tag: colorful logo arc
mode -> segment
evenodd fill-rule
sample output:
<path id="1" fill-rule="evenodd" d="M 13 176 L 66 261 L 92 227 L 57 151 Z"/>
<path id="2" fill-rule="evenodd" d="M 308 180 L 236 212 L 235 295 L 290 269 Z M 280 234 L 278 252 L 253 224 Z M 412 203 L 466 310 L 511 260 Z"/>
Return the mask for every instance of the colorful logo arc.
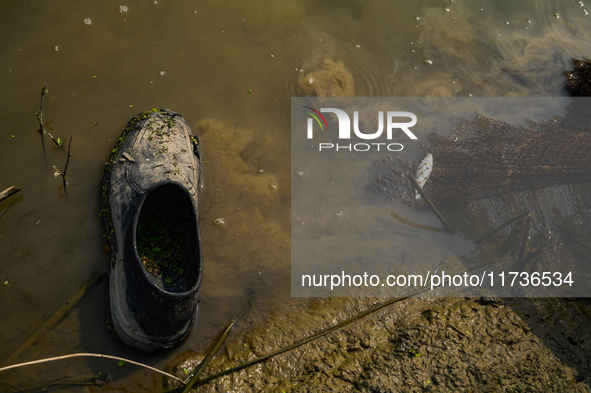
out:
<path id="1" fill-rule="evenodd" d="M 323 115 L 317 110 L 313 108 L 307 106 L 303 106 L 303 107 L 308 109 L 314 112 L 314 113 L 308 111 L 304 111 L 302 112 L 308 114 L 311 116 L 317 121 L 321 128 L 322 131 L 323 129 L 323 128 L 322 124 L 319 119 L 316 115 L 317 115 L 321 118 L 325 125 L 327 130 L 328 130 L 328 126 L 326 121 Z"/>

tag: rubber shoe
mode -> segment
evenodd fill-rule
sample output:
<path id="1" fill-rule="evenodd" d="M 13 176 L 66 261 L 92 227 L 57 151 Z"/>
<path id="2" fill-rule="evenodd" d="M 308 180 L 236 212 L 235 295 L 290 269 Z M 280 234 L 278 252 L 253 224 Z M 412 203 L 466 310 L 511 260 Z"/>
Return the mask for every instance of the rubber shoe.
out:
<path id="1" fill-rule="evenodd" d="M 183 117 L 172 111 L 162 109 L 142 113 L 130 120 L 113 151 L 104 171 L 101 198 L 101 211 L 111 251 L 110 294 L 111 317 L 116 335 L 127 345 L 145 353 L 176 346 L 190 333 L 196 317 L 203 271 L 203 261 L 198 216 L 198 199 L 201 186 L 201 173 L 199 141 Z"/>

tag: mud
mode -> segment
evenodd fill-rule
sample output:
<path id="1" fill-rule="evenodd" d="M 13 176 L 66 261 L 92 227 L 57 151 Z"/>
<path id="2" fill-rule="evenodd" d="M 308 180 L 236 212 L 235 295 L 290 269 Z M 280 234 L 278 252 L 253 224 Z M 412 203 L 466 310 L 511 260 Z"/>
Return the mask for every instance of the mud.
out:
<path id="1" fill-rule="evenodd" d="M 528 299 L 468 298 L 413 298 L 386 308 L 313 342 L 249 368 L 221 378 L 194 390 L 198 392 L 316 392 L 320 391 L 351 392 L 588 392 L 591 379 L 591 331 L 587 328 L 591 320 L 591 301 L 578 299 Z M 287 303 L 258 326 L 232 339 L 208 368 L 207 375 L 238 365 L 286 346 L 307 335 L 345 319 L 382 301 L 382 299 L 353 299 L 334 298 L 307 303 L 297 300 Z M 191 352 L 180 355 L 171 370 L 180 376 L 184 375 L 183 368 L 192 369 L 203 358 Z"/>

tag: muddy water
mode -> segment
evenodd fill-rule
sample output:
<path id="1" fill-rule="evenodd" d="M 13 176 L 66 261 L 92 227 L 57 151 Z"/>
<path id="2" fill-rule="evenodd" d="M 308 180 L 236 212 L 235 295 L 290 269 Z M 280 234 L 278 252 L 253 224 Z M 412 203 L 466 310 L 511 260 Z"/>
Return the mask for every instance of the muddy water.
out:
<path id="1" fill-rule="evenodd" d="M 22 357 L 27 360 L 82 351 L 123 355 L 161 368 L 184 350 L 203 351 L 215 334 L 245 302 L 252 284 L 265 283 L 258 307 L 270 311 L 274 303 L 289 299 L 290 96 L 304 94 L 305 74 L 321 68 L 327 59 L 346 68 L 351 76 L 346 94 L 361 96 L 501 96 L 506 95 L 565 96 L 562 71 L 571 68 L 571 58 L 590 56 L 589 18 L 583 6 L 574 1 L 514 2 L 482 1 L 472 2 L 426 1 L 401 4 L 389 1 L 203 1 L 199 2 L 145 1 L 26 2 L 5 0 L 0 5 L 0 81 L 2 126 L 0 130 L 1 189 L 14 185 L 23 189 L 17 196 L 0 203 L 0 277 L 3 283 L 0 298 L 0 359 L 6 359 L 96 271 L 109 268 L 97 208 L 102 167 L 123 126 L 134 114 L 152 108 L 166 107 L 182 114 L 202 138 L 204 187 L 200 198 L 205 268 L 198 326 L 183 347 L 161 357 L 147 359 L 124 350 L 106 329 L 106 284 L 101 284 L 83 304 Z M 112 362 L 93 360 L 35 368 L 38 377 L 24 383 L 30 372 L 9 374 L 7 382 L 17 386 L 29 386 L 66 375 L 83 376 L 108 372 L 119 388 L 158 390 L 156 377 L 128 366 L 119 368 Z M 67 190 L 53 174 L 53 165 L 64 168 L 66 152 L 38 134 L 35 113 L 40 87 L 47 82 L 49 91 L 45 98 L 43 118 L 47 131 L 63 140 L 73 137 Z M 215 218 L 224 218 L 225 225 L 214 226 Z"/>

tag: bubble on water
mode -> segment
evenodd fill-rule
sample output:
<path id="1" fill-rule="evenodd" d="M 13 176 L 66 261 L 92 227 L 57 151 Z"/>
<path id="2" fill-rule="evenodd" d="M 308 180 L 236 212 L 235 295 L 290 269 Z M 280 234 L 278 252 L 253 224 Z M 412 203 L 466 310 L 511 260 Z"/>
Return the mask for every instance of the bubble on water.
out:
<path id="1" fill-rule="evenodd" d="M 302 171 L 296 171 L 296 174 L 299 176 L 303 176 L 304 172 Z"/>
<path id="2" fill-rule="evenodd" d="M 419 19 L 420 21 L 420 17 L 418 15 L 415 19 L 418 21 Z"/>
<path id="3" fill-rule="evenodd" d="M 162 76 L 166 75 L 165 74 L 165 71 L 161 71 L 158 73 Z"/>
<path id="4" fill-rule="evenodd" d="M 91 19 L 90 18 L 86 18 L 83 20 L 84 24 L 89 25 L 93 24 L 92 23 Z"/>
<path id="5" fill-rule="evenodd" d="M 450 9 L 449 8 L 445 8 L 446 13 L 447 12 L 450 12 Z"/>
<path id="6" fill-rule="evenodd" d="M 57 51 L 59 51 L 59 47 L 58 46 L 54 46 L 54 50 Z"/>
<path id="7" fill-rule="evenodd" d="M 433 63 L 431 60 L 427 59 L 428 60 L 424 60 L 424 64 L 427 65 L 432 65 Z"/>
<path id="8" fill-rule="evenodd" d="M 585 14 L 583 15 L 588 15 L 588 11 L 585 9 L 584 9 L 581 11 Z"/>
<path id="9" fill-rule="evenodd" d="M 560 18 L 560 15 L 557 13 L 555 13 L 554 16 L 557 20 L 558 19 Z"/>
<path id="10" fill-rule="evenodd" d="M 128 7 L 124 5 L 120 5 L 119 8 L 119 12 L 121 13 L 128 12 Z"/>
<path id="11" fill-rule="evenodd" d="M 222 218 L 217 218 L 213 220 L 214 225 L 219 226 L 224 225 L 225 223 L 224 219 Z"/>

